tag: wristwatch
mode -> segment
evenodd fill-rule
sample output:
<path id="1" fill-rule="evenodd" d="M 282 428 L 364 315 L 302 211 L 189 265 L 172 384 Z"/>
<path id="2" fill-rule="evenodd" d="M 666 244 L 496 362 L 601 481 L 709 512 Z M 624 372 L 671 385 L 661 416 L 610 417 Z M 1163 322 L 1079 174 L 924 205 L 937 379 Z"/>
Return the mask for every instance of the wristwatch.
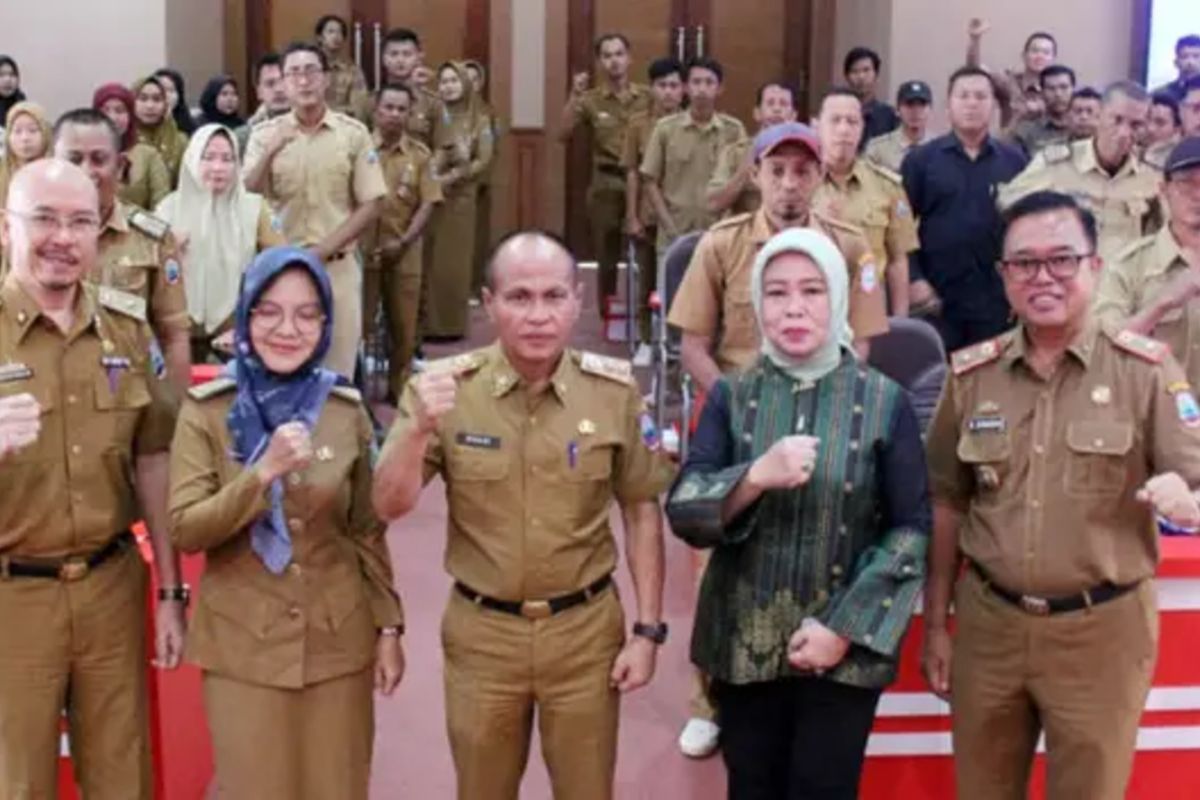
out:
<path id="1" fill-rule="evenodd" d="M 403 633 L 403 626 L 387 626 L 378 629 L 378 635 L 382 637 L 400 637 Z"/>
<path id="2" fill-rule="evenodd" d="M 159 587 L 157 594 L 157 599 L 161 602 L 179 602 L 186 608 L 190 604 L 191 594 L 191 589 L 186 583 L 181 585 L 172 587 Z"/>
<path id="3" fill-rule="evenodd" d="M 658 645 L 664 644 L 667 639 L 668 633 L 668 627 L 667 623 L 661 621 L 656 623 L 647 623 L 635 622 L 632 628 L 633 635 L 642 637 L 648 639 Z"/>

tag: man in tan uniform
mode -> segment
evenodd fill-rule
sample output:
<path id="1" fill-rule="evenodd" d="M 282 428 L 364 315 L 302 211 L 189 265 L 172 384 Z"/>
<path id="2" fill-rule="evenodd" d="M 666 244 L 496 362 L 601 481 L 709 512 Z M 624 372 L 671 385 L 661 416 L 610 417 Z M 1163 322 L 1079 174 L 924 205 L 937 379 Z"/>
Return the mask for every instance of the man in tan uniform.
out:
<path id="1" fill-rule="evenodd" d="M 720 216 L 727 216 L 755 211 L 761 204 L 761 198 L 754 182 L 753 137 L 747 136 L 723 148 L 719 154 L 717 163 L 707 189 L 708 210 Z M 771 126 L 796 120 L 795 91 L 783 84 L 772 82 L 759 87 L 753 115 L 759 131 Z"/>
<path id="2" fill-rule="evenodd" d="M 1001 128 L 1006 129 L 1020 120 L 1038 116 L 1042 108 L 1040 76 L 1042 71 L 1055 63 L 1057 56 L 1057 39 L 1046 31 L 1037 31 L 1027 37 L 1023 51 L 1021 69 L 989 70 L 992 74 L 1001 111 Z M 972 18 L 968 24 L 968 41 L 966 65 L 982 67 L 982 39 L 991 26 L 981 18 Z"/>
<path id="3" fill-rule="evenodd" d="M 417 75 L 423 69 L 424 53 L 419 36 L 416 32 L 406 28 L 397 28 L 389 31 L 383 39 L 382 61 L 384 84 L 403 84 L 414 90 L 413 104 L 406 123 L 408 134 L 431 148 L 433 127 L 443 114 L 444 107 L 437 94 L 424 85 L 418 85 Z"/>
<path id="4" fill-rule="evenodd" d="M 1000 190 L 998 200 L 1002 210 L 1032 192 L 1052 189 L 1073 195 L 1097 217 L 1099 228 L 1098 254 L 1107 261 L 1133 241 L 1156 231 L 1162 222 L 1158 192 L 1160 173 L 1139 159 L 1134 149 L 1149 112 L 1149 97 L 1140 85 L 1123 81 L 1106 88 L 1097 131 L 1093 138 L 1066 145 L 1052 145 L 1042 150 L 1016 178 Z"/>
<path id="5" fill-rule="evenodd" d="M 922 81 L 914 80 L 903 83 L 897 93 L 897 111 L 901 124 L 892 132 L 870 139 L 863 153 L 864 157 L 894 172 L 899 172 L 904 158 L 909 151 L 932 139 L 927 129 L 928 120 L 932 105 L 932 91 L 928 84 Z"/>
<path id="6" fill-rule="evenodd" d="M 1167 344 L 1184 369 L 1189 382 L 1200 385 L 1200 305 L 1195 301 L 1200 295 L 1200 137 L 1190 137 L 1176 146 L 1167 160 L 1162 194 L 1166 201 L 1169 221 L 1158 233 L 1130 244 L 1109 263 L 1100 282 L 1095 314 L 1104 322 L 1125 327 L 1138 334 L 1152 336 Z"/>
<path id="7" fill-rule="evenodd" d="M 574 76 L 570 95 L 563 110 L 559 135 L 561 141 L 568 142 L 578 125 L 585 125 L 591 133 L 592 167 L 588 193 L 588 209 L 595 257 L 598 263 L 597 302 L 599 312 L 603 317 L 606 299 L 617 294 L 617 263 L 622 257 L 622 227 L 626 217 L 625 170 L 621 165 L 621 158 L 629 122 L 633 115 L 650 111 L 653 99 L 649 88 L 629 81 L 630 49 L 628 40 L 622 34 L 604 34 L 596 41 L 595 53 L 604 77 L 604 85 L 588 89 L 589 73 L 582 72 Z"/>
<path id="8" fill-rule="evenodd" d="M 870 246 L 873 263 L 882 267 L 884 274 L 872 277 L 885 280 L 892 315 L 907 316 L 909 307 L 909 253 L 919 248 L 916 227 L 899 175 L 858 156 L 858 147 L 863 131 L 861 105 L 856 95 L 848 89 L 835 89 L 826 93 L 819 108 L 818 126 L 824 175 L 814 199 L 815 207 L 828 215 L 859 228 L 865 234 Z"/>
<path id="9" fill-rule="evenodd" d="M 119 137 L 106 117 L 89 109 L 79 109 L 63 115 L 55 126 L 54 155 L 82 167 L 92 180 L 99 194 L 103 225 L 99 242 L 99 256 L 88 278 L 97 284 L 121 290 L 150 322 L 158 343 L 152 360 L 154 372 L 161 377 L 164 369 L 179 397 L 190 382 L 190 323 L 176 243 L 166 223 L 145 211 L 117 200 L 119 177 L 124 167 L 124 157 L 119 150 Z"/>
<path id="10" fill-rule="evenodd" d="M 648 299 L 657 286 L 657 261 L 655 247 L 657 235 L 657 222 L 652 201 L 640 175 L 639 168 L 657 121 L 678 111 L 683 102 L 683 65 L 675 58 L 660 58 L 651 63 L 647 71 L 655 104 L 649 111 L 636 113 L 631 117 L 626 133 L 621 162 L 626 175 L 626 232 L 632 239 L 640 277 L 639 318 L 640 337 L 643 343 L 650 342 L 653 336 Z M 635 365 L 643 355 L 634 358 Z"/>
<path id="11" fill-rule="evenodd" d="M 445 480 L 449 513 L 446 565 L 456 582 L 443 623 L 447 723 L 461 800 L 515 800 L 525 766 L 535 709 L 554 796 L 560 800 L 612 798 L 620 694 L 645 685 L 654 673 L 656 649 L 668 633 L 660 618 L 663 571 L 662 526 L 658 498 L 672 476 L 653 422 L 645 410 L 629 363 L 565 348 L 580 314 L 582 292 L 572 254 L 545 235 L 521 233 L 502 241 L 489 266 L 483 301 L 498 332 L 497 344 L 431 365 L 408 385 L 375 475 L 375 509 L 381 518 L 392 519 L 414 508 L 423 485 L 438 474 Z M 608 523 L 613 500 L 622 506 L 637 622 L 626 643 L 622 607 L 611 583 L 617 552 Z"/>
<path id="12" fill-rule="evenodd" d="M 1102 329 L 1089 310 L 1102 265 L 1095 255 L 1095 220 L 1068 195 L 1037 191 L 1008 210 L 1002 262 L 1006 293 L 1020 324 L 1013 330 L 954 354 L 952 371 L 928 435 L 928 456 L 935 507 L 934 532 L 925 597 L 925 673 L 934 692 L 951 702 L 958 797 L 998 800 L 1025 796 L 1037 740 L 1044 729 L 1047 749 L 1047 798 L 1124 799 L 1139 722 L 1149 688 L 1156 654 L 1157 624 L 1153 578 L 1159 557 L 1155 515 L 1173 526 L 1200 531 L 1200 505 L 1190 489 L 1200 483 L 1200 408 L 1180 368 L 1163 344 L 1127 331 Z M 956 625 L 953 638 L 945 627 L 953 593 Z M 969 567 L 960 572 L 959 552 Z"/>
<path id="13" fill-rule="evenodd" d="M 1069 119 L 1070 105 L 1076 84 L 1076 76 L 1071 68 L 1061 64 L 1055 64 L 1045 68 L 1039 77 L 1040 94 L 1043 100 L 1044 112 L 1037 117 L 1023 119 L 1015 123 L 1008 132 L 1008 140 L 1021 147 L 1028 157 L 1032 157 L 1049 145 L 1069 143 L 1070 139 L 1070 123 Z"/>
<path id="14" fill-rule="evenodd" d="M 83 170 L 57 159 L 36 162 L 18 173 L 8 195 L 2 237 L 12 268 L 0 287 L 0 615 L 7 635 L 0 651 L 0 785 L 5 798 L 47 798 L 57 796 L 60 711 L 67 710 L 76 780 L 88 800 L 150 800 L 153 790 L 146 688 L 147 646 L 144 638 L 147 573 L 129 530 L 141 511 L 159 521 L 166 515 L 165 475 L 150 481 L 140 462 L 143 455 L 165 453 L 171 441 L 175 409 L 162 393 L 151 392 L 150 346 L 153 338 L 141 310 L 116 291 L 83 282 L 95 263 L 101 220 L 97 193 Z M 160 586 L 155 652 L 160 667 L 175 668 L 182 650 L 186 596 L 165 527 L 151 527 Z"/>
<path id="15" fill-rule="evenodd" d="M 314 29 L 316 43 L 325 54 L 328 62 L 328 81 L 326 91 L 326 101 L 330 108 L 362 120 L 369 119 L 370 95 L 363 70 L 346 53 L 350 36 L 347 21 L 336 15 L 325 15 L 318 20 Z"/>
<path id="16" fill-rule="evenodd" d="M 1143 160 L 1157 169 L 1162 170 L 1169 155 L 1174 148 L 1182 139 L 1180 110 L 1178 101 L 1169 93 L 1157 93 L 1151 96 L 1151 106 L 1143 139 L 1139 143 Z"/>
<path id="17" fill-rule="evenodd" d="M 407 133 L 407 118 L 412 108 L 415 91 L 402 84 L 385 86 L 377 93 L 375 115 L 375 142 L 388 191 L 377 220 L 364 234 L 365 265 L 364 278 L 364 337 L 371 330 L 381 297 L 390 341 L 389 362 L 389 392 L 394 403 L 407 379 L 416 344 L 417 313 L 421 289 L 424 232 L 435 206 L 443 201 L 441 184 L 433 178 L 431 165 L 432 155 L 427 147 Z"/>
<path id="18" fill-rule="evenodd" d="M 284 234 L 290 243 L 310 248 L 326 265 L 333 287 L 335 303 L 333 344 L 325 365 L 347 377 L 353 379 L 362 326 L 362 275 L 355 241 L 377 215 L 387 189 L 370 134 L 363 124 L 326 106 L 327 62 L 324 53 L 312 45 L 294 44 L 283 53 L 284 71 L 293 112 L 263 123 L 252 132 L 242 170 L 247 190 L 264 194 L 282 220 Z"/>
<path id="19" fill-rule="evenodd" d="M 287 113 L 291 110 L 283 77 L 282 60 L 277 53 L 268 53 L 258 60 L 255 67 L 256 83 L 256 93 L 259 103 L 254 113 L 247 119 L 245 124 L 234 131 L 239 153 L 244 155 L 252 129 L 262 122 Z"/>
<path id="20" fill-rule="evenodd" d="M 724 72 L 720 64 L 712 59 L 698 58 L 689 63 L 685 75 L 689 105 L 687 110 L 660 120 L 655 126 L 640 169 L 655 208 L 659 223 L 657 252 L 660 259 L 675 239 L 689 232 L 706 228 L 716 220 L 717 215 L 709 209 L 706 196 L 708 186 L 716 167 L 718 154 L 725 147 L 746 137 L 744 126 L 736 118 L 716 111 L 715 104 L 721 92 Z"/>

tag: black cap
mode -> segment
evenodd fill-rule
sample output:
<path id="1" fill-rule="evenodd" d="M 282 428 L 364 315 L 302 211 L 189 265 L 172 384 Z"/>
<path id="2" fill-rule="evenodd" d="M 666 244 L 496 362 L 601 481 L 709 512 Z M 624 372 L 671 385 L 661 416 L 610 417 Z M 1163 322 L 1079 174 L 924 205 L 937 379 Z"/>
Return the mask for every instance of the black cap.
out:
<path id="1" fill-rule="evenodd" d="M 1200 136 L 1190 136 L 1179 142 L 1170 152 L 1163 167 L 1164 174 L 1169 177 L 1172 173 L 1183 169 L 1200 166 Z"/>
<path id="2" fill-rule="evenodd" d="M 927 83 L 917 80 L 903 82 L 899 88 L 897 94 L 897 103 L 902 104 L 908 102 L 918 101 L 932 104 L 932 92 L 930 87 Z"/>

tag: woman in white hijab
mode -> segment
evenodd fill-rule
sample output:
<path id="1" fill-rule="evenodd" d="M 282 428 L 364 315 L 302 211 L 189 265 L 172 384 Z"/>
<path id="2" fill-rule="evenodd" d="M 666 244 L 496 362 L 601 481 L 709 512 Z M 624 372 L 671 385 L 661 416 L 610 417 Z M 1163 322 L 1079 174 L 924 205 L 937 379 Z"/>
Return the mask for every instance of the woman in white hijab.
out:
<path id="1" fill-rule="evenodd" d="M 231 354 L 233 318 L 243 270 L 261 250 L 285 243 L 265 198 L 244 189 L 240 179 L 241 165 L 234 134 L 223 125 L 211 124 L 200 128 L 192 137 L 183 158 L 178 189 L 166 197 L 156 209 L 156 214 L 169 223 L 180 242 L 184 263 L 183 273 L 189 313 L 192 323 L 192 361 L 203 364 L 215 350 Z"/>

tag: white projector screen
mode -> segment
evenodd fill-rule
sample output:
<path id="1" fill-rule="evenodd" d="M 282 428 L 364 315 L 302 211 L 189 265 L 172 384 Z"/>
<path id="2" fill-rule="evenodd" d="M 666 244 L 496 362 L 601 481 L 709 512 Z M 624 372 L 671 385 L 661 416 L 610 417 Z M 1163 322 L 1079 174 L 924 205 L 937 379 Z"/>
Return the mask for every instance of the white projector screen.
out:
<path id="1" fill-rule="evenodd" d="M 1177 71 L 1174 63 L 1176 42 L 1180 37 L 1190 34 L 1200 34 L 1200 3 L 1196 0 L 1152 0 L 1146 83 L 1152 89 L 1177 78 Z"/>

